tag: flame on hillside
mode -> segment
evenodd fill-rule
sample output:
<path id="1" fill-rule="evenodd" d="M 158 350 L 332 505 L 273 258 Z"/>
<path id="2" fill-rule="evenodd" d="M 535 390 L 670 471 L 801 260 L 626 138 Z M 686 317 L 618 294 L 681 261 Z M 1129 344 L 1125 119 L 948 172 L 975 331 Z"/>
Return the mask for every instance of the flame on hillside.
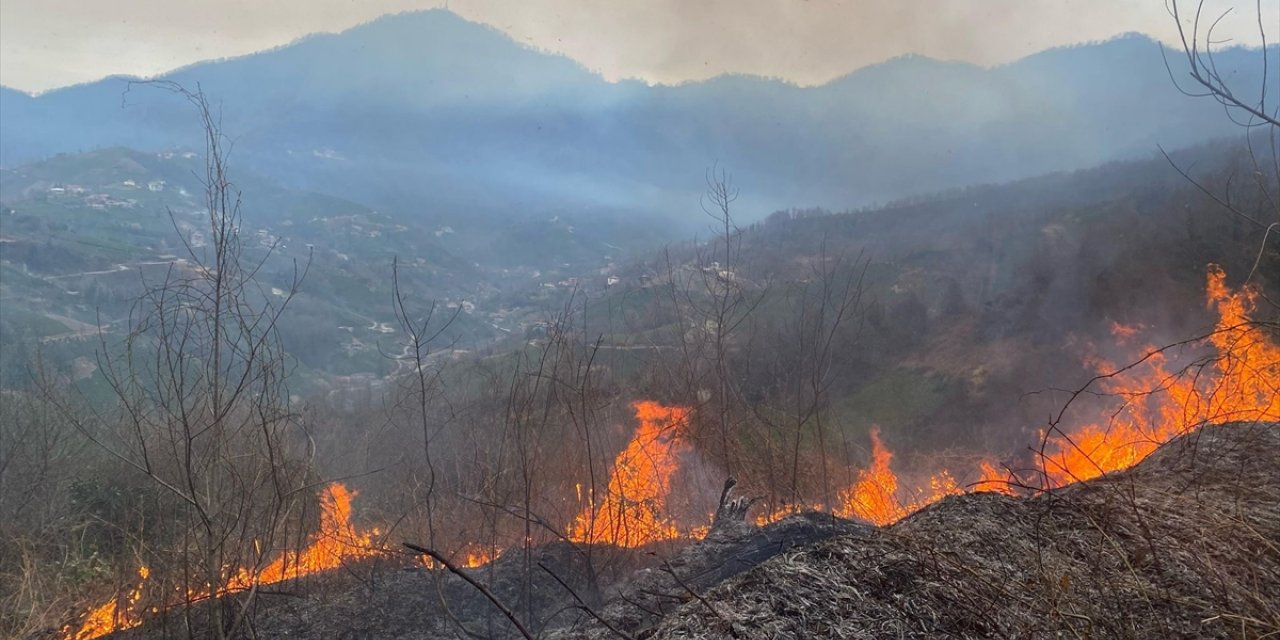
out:
<path id="1" fill-rule="evenodd" d="M 1165 442 L 1204 424 L 1237 420 L 1280 420 L 1280 348 L 1249 320 L 1257 294 L 1252 288 L 1234 292 L 1225 285 L 1225 274 L 1219 266 L 1209 266 L 1206 289 L 1207 303 L 1220 316 L 1207 342 L 1216 353 L 1191 367 L 1172 371 L 1165 354 L 1149 347 L 1147 356 L 1139 364 L 1121 371 L 1105 361 L 1096 363 L 1104 377 L 1104 393 L 1123 400 L 1124 405 L 1104 422 L 1092 422 L 1070 429 L 1056 429 L 1044 435 L 1044 454 L 1039 462 L 1039 477 L 1031 483 L 1051 489 L 1134 466 Z M 878 428 L 871 429 L 872 457 L 870 468 L 858 472 L 855 482 L 841 492 L 834 512 L 845 517 L 859 517 L 881 526 L 891 523 L 946 496 L 965 492 L 947 469 L 933 474 L 927 487 L 905 492 L 890 465 L 893 455 L 881 441 Z M 1023 482 L 988 460 L 979 463 L 979 480 L 968 489 L 1014 494 L 1013 486 Z M 1113 324 L 1112 333 L 1120 341 L 1132 339 L 1137 329 Z"/>
<path id="2" fill-rule="evenodd" d="M 1013 477 L 1010 472 L 999 469 L 995 464 L 984 460 L 979 464 L 980 474 L 979 479 L 973 486 L 973 491 L 989 491 L 1001 493 L 1015 496 L 1016 492 L 1013 487 Z"/>
<path id="3" fill-rule="evenodd" d="M 1207 305 L 1219 315 L 1214 331 L 1205 341 L 1215 352 L 1191 368 L 1173 370 L 1165 354 L 1150 347 L 1141 363 L 1121 370 L 1107 362 L 1095 361 L 1095 366 L 1104 377 L 1101 391 L 1124 402 L 1107 420 L 1087 423 L 1073 428 L 1057 428 L 1043 435 L 1044 445 L 1035 478 L 1020 478 L 989 460 L 979 462 L 975 482 L 962 486 L 949 469 L 935 472 L 923 486 L 907 487 L 892 468 L 893 454 L 883 442 L 878 427 L 871 428 L 871 465 L 856 472 L 854 482 L 840 491 L 831 510 L 839 516 L 860 518 L 878 525 L 888 525 L 944 497 L 968 491 L 993 491 L 1015 496 L 1015 486 L 1054 488 L 1132 467 L 1168 440 L 1205 424 L 1237 420 L 1280 420 L 1280 347 L 1249 319 L 1258 293 L 1249 288 L 1234 292 L 1225 285 L 1225 274 L 1218 266 L 1209 266 L 1206 289 Z M 1110 331 L 1119 344 L 1136 338 L 1140 328 L 1113 323 Z M 757 518 L 758 525 L 774 521 L 806 507 L 787 506 Z M 823 510 L 823 505 L 806 505 L 810 509 Z"/>
<path id="4" fill-rule="evenodd" d="M 350 561 L 371 556 L 377 552 L 371 541 L 378 531 L 360 532 L 350 523 L 351 503 L 355 494 L 341 484 L 333 483 L 325 488 L 320 497 L 322 510 L 320 527 L 309 545 L 302 550 L 286 552 L 264 567 L 243 567 L 234 572 L 222 587 L 189 590 L 185 601 L 192 602 L 249 589 L 255 585 L 269 585 L 337 568 Z M 146 566 L 139 569 L 140 583 L 123 598 L 114 598 L 92 609 L 84 615 L 79 627 L 71 625 L 63 629 L 63 637 L 69 640 L 89 640 L 120 630 L 139 626 L 145 611 L 138 606 L 150 573 Z"/>
<path id="5" fill-rule="evenodd" d="M 870 467 L 859 471 L 856 482 L 840 492 L 839 497 L 840 502 L 835 511 L 838 516 L 861 518 L 879 525 L 891 523 L 899 518 L 902 507 L 897 498 L 898 488 L 898 479 L 890 467 L 893 454 L 886 448 L 881 440 L 878 427 L 873 427 L 870 432 L 872 447 L 872 463 Z"/>
<path id="6" fill-rule="evenodd" d="M 465 568 L 476 568 L 484 566 L 490 563 L 494 560 L 502 553 L 502 549 L 500 548 L 478 544 L 467 544 L 460 553 L 461 559 L 458 564 Z"/>
<path id="7" fill-rule="evenodd" d="M 260 570 L 240 569 L 217 595 L 232 591 L 247 589 L 256 584 L 273 584 L 340 567 L 347 562 L 376 554 L 372 539 L 378 533 L 376 529 L 369 532 L 360 532 L 350 523 L 351 503 L 355 494 L 342 485 L 334 482 L 321 495 L 321 526 L 310 545 L 301 551 L 287 552 Z"/>
<path id="8" fill-rule="evenodd" d="M 1126 400 L 1122 409 L 1107 421 L 1087 424 L 1068 432 L 1054 432 L 1048 439 L 1042 470 L 1051 486 L 1060 486 L 1128 467 L 1142 460 L 1162 443 L 1197 426 L 1212 422 L 1280 419 L 1280 347 L 1249 321 L 1258 294 L 1250 288 L 1235 293 L 1225 286 L 1225 274 L 1220 267 L 1209 266 L 1206 291 L 1209 306 L 1216 309 L 1220 317 L 1208 341 L 1215 349 L 1217 355 L 1187 371 L 1171 371 L 1164 353 L 1153 351 L 1139 367 L 1107 380 L 1106 391 Z M 1116 370 L 1104 364 L 1104 369 Z"/>
<path id="9" fill-rule="evenodd" d="M 1024 478 L 987 459 L 978 463 L 970 474 L 957 476 L 947 469 L 912 477 L 929 480 L 907 484 L 892 468 L 894 456 L 875 427 L 870 431 L 871 455 L 869 467 L 855 471 L 851 484 L 837 492 L 835 505 L 811 504 L 785 506 L 756 519 L 762 525 L 803 509 L 829 510 L 843 517 L 859 518 L 885 526 L 945 497 L 971 491 L 992 491 L 1013 495 L 1019 486 L 1055 488 L 1133 466 L 1168 440 L 1207 423 L 1237 420 L 1280 420 L 1280 347 L 1249 319 L 1258 293 L 1248 288 L 1235 292 L 1226 287 L 1223 270 L 1210 266 L 1207 283 L 1207 304 L 1220 314 L 1214 331 L 1206 342 L 1216 353 L 1189 370 L 1173 370 L 1164 353 L 1153 350 L 1138 364 L 1121 370 L 1101 361 L 1095 363 L 1103 374 L 1103 391 L 1124 402 L 1107 420 L 1045 432 L 1035 478 Z M 568 527 L 567 539 L 580 543 L 603 543 L 632 548 L 663 540 L 699 538 L 707 532 L 707 526 L 682 527 L 668 511 L 668 498 L 683 455 L 693 449 L 678 436 L 689 420 L 690 409 L 641 400 L 632 404 L 639 424 L 633 437 L 614 462 L 609 481 L 600 499 L 579 487 L 579 500 L 586 503 Z M 284 553 L 263 567 L 238 569 L 221 588 L 188 592 L 186 601 L 194 601 L 326 571 L 379 552 L 372 542 L 378 531 L 361 532 L 350 523 L 352 492 L 336 482 L 323 491 L 321 526 L 306 549 Z M 85 613 L 79 626 L 63 628 L 64 639 L 87 640 L 141 624 L 148 568 L 141 567 L 137 587 Z M 454 562 L 465 568 L 489 564 L 503 549 L 473 543 L 463 545 Z M 1137 332 L 1118 324 L 1112 330 L 1118 342 L 1131 339 Z M 965 485 L 957 477 L 977 479 Z M 437 568 L 428 558 L 425 565 Z"/>
<path id="10" fill-rule="evenodd" d="M 573 522 L 567 536 L 572 541 L 586 543 L 608 543 L 625 547 L 635 547 L 658 541 L 684 537 L 666 508 L 673 477 L 679 467 L 679 456 L 690 448 L 675 436 L 688 421 L 689 409 L 681 407 L 668 407 L 652 401 L 639 401 L 632 404 L 639 424 L 635 434 L 624 450 L 615 459 L 612 472 L 602 500 L 598 501 L 589 490 L 586 504 Z"/>
<path id="11" fill-rule="evenodd" d="M 64 636 L 76 640 L 87 640 L 100 637 L 114 631 L 136 627 L 141 623 L 141 616 L 135 609 L 142 595 L 143 589 L 150 574 L 148 567 L 143 566 L 138 569 L 139 582 L 136 587 L 121 598 L 113 598 L 86 613 L 79 629 L 72 632 L 71 627 L 64 628 Z"/>
<path id="12" fill-rule="evenodd" d="M 504 549 L 496 546 L 476 543 L 468 543 L 452 557 L 451 563 L 458 567 L 465 568 L 478 568 L 488 565 L 503 553 Z M 421 559 L 422 563 L 426 568 L 434 570 L 443 568 L 442 564 L 430 556 L 422 555 Z"/>
<path id="13" fill-rule="evenodd" d="M 878 427 L 873 427 L 870 433 L 872 444 L 872 463 L 870 468 L 859 471 L 856 481 L 838 494 L 839 501 L 834 510 L 837 515 L 848 518 L 860 518 L 880 526 L 890 524 L 923 507 L 947 496 L 964 492 L 949 470 L 942 470 L 930 477 L 928 486 L 914 492 L 913 496 L 905 500 L 900 497 L 898 478 L 890 466 L 893 455 L 882 442 Z"/>

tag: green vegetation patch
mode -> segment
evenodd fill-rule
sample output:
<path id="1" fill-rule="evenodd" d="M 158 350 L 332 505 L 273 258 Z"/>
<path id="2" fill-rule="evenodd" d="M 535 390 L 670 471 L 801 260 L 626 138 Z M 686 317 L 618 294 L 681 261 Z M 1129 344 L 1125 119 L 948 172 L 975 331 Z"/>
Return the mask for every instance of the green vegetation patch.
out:
<path id="1" fill-rule="evenodd" d="M 878 425 L 887 433 L 901 432 L 905 434 L 918 432 L 915 428 L 936 414 L 947 404 L 958 400 L 965 390 L 961 381 L 931 371 L 920 369 L 896 368 L 886 372 L 837 404 L 836 413 L 845 425 Z"/>

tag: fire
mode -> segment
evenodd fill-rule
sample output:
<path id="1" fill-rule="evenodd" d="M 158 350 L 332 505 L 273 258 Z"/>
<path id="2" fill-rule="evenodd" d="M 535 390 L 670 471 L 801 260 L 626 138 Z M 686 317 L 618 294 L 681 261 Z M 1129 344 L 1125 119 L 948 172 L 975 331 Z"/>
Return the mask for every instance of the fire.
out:
<path id="1" fill-rule="evenodd" d="M 492 562 L 496 557 L 502 553 L 502 549 L 488 545 L 476 544 L 467 544 L 458 554 L 462 559 L 457 563 L 464 568 L 476 568 L 484 566 Z"/>
<path id="2" fill-rule="evenodd" d="M 1016 495 L 1011 483 L 1011 474 L 1000 470 L 992 462 L 983 460 L 980 464 L 980 477 L 973 490 L 982 491 L 990 491 L 1002 493 L 1006 495 Z"/>
<path id="3" fill-rule="evenodd" d="M 351 503 L 355 494 L 342 485 L 335 483 L 328 486 L 321 496 L 321 525 L 311 544 L 301 551 L 287 552 L 260 570 L 241 568 L 218 594 L 251 588 L 255 584 L 273 584 L 340 567 L 346 562 L 375 555 L 376 551 L 372 543 L 373 532 L 359 532 L 350 523 Z"/>
<path id="4" fill-rule="evenodd" d="M 136 627 L 141 623 L 141 617 L 135 608 L 142 595 L 144 585 L 150 574 L 149 570 L 145 565 L 138 569 L 139 581 L 136 587 L 125 595 L 122 608 L 120 599 L 113 598 L 86 613 L 81 627 L 73 634 L 64 636 L 72 640 L 88 640 L 99 637 L 115 631 Z"/>
<path id="5" fill-rule="evenodd" d="M 1105 422 L 1089 423 L 1046 436 L 1045 453 L 1039 467 L 1046 488 L 1058 487 L 1134 466 L 1166 441 L 1204 424 L 1236 420 L 1280 420 L 1280 345 L 1273 343 L 1250 319 L 1258 292 L 1247 288 L 1234 293 L 1225 284 L 1225 274 L 1219 267 L 1210 266 L 1207 279 L 1207 304 L 1220 315 L 1214 331 L 1206 341 L 1217 353 L 1204 367 L 1187 371 L 1172 370 L 1164 354 L 1151 350 L 1142 365 L 1108 379 L 1105 391 L 1124 400 L 1125 405 Z M 928 487 L 904 494 L 900 482 L 890 465 L 893 455 L 872 428 L 872 466 L 858 472 L 856 481 L 841 492 L 834 513 L 846 517 L 858 517 L 879 525 L 889 524 L 946 496 L 965 492 L 947 469 L 931 476 Z M 1018 479 L 986 460 L 979 464 L 979 479 L 969 490 L 996 491 L 1013 496 Z M 1119 341 L 1131 338 L 1137 329 L 1114 324 L 1111 331 Z M 1105 371 L 1117 371 L 1113 365 L 1097 363 Z"/>
<path id="6" fill-rule="evenodd" d="M 378 550 L 371 544 L 376 531 L 360 532 L 350 522 L 352 500 L 355 494 L 339 483 L 334 483 L 325 488 L 320 497 L 322 510 L 320 527 L 307 547 L 299 551 L 286 552 L 264 567 L 243 567 L 234 572 L 222 587 L 215 589 L 195 589 L 188 591 L 186 601 L 197 601 L 251 588 L 255 585 L 269 585 L 337 568 L 350 561 L 373 556 Z M 140 625 L 143 611 L 137 607 L 150 572 L 145 566 L 139 570 L 140 582 L 124 599 L 122 607 L 120 598 L 114 598 L 85 614 L 79 628 L 74 630 L 70 624 L 62 630 L 65 640 L 90 640 L 120 630 Z"/>
<path id="7" fill-rule="evenodd" d="M 491 563 L 503 553 L 504 549 L 496 546 L 473 543 L 469 543 L 451 557 L 451 564 L 464 568 L 477 568 L 485 566 Z M 443 565 L 430 556 L 424 554 L 421 558 L 422 565 L 432 570 L 442 569 Z"/>
<path id="8" fill-rule="evenodd" d="M 604 499 L 598 504 L 588 490 L 587 504 L 572 523 L 567 537 L 574 542 L 605 542 L 625 547 L 635 547 L 657 541 L 681 538 L 682 534 L 667 512 L 666 505 L 672 479 L 679 466 L 679 455 L 690 448 L 677 438 L 676 431 L 687 422 L 689 410 L 682 407 L 667 407 L 653 401 L 639 401 L 632 404 L 639 424 L 636 433 L 623 451 L 616 456 Z"/>
<path id="9" fill-rule="evenodd" d="M 1234 293 L 1225 284 L 1225 273 L 1218 267 L 1210 265 L 1206 289 L 1208 306 L 1218 311 L 1219 319 L 1208 341 L 1217 354 L 1205 367 L 1186 373 L 1171 371 L 1163 353 L 1152 353 L 1135 374 L 1111 378 L 1105 390 L 1126 400 L 1122 410 L 1106 421 L 1084 425 L 1070 432 L 1052 434 L 1048 439 L 1042 470 L 1050 486 L 1061 486 L 1132 466 L 1154 451 L 1162 443 L 1202 424 L 1235 420 L 1280 420 L 1280 348 L 1250 322 L 1249 314 L 1253 311 L 1257 292 L 1249 288 Z"/>
<path id="10" fill-rule="evenodd" d="M 945 497 L 968 491 L 992 491 L 1015 496 L 1015 487 L 1034 483 L 1051 489 L 1134 466 L 1166 441 L 1204 424 L 1236 420 L 1280 420 L 1280 348 L 1249 320 L 1258 293 L 1249 288 L 1234 292 L 1225 285 L 1225 274 L 1220 268 L 1209 266 L 1206 289 L 1207 305 L 1219 314 L 1215 329 L 1206 342 L 1217 353 L 1198 368 L 1185 371 L 1174 370 L 1164 354 L 1151 349 L 1142 364 L 1106 379 L 1103 391 L 1125 401 L 1120 411 L 1109 411 L 1107 420 L 1055 431 L 1045 437 L 1044 455 L 1039 463 L 1039 482 L 1023 480 L 986 459 L 978 464 L 976 482 L 963 487 L 948 469 L 933 473 L 927 485 L 907 488 L 892 468 L 893 454 L 882 440 L 878 427 L 870 431 L 872 449 L 870 466 L 857 472 L 854 482 L 839 492 L 831 511 L 843 517 L 860 518 L 883 527 Z M 822 511 L 825 505 L 785 505 L 755 519 L 758 524 L 767 524 L 805 508 Z M 1112 324 L 1111 333 L 1122 344 L 1138 335 L 1140 326 Z M 1102 373 L 1118 371 L 1114 365 L 1095 360 L 1094 364 Z"/>
<path id="11" fill-rule="evenodd" d="M 902 517 L 902 505 L 897 501 L 898 479 L 889 466 L 893 455 L 884 445 L 880 437 L 878 427 L 873 427 L 870 433 L 872 444 L 872 463 L 870 468 L 859 471 L 857 479 L 852 485 L 840 492 L 840 503 L 835 510 L 836 514 L 845 517 L 855 517 L 864 519 L 878 525 L 888 524 Z"/>
<path id="12" fill-rule="evenodd" d="M 828 506 L 820 503 L 813 502 L 809 503 L 789 504 L 783 504 L 777 507 L 773 511 L 762 513 L 754 519 L 757 526 L 763 526 L 781 520 L 786 517 L 806 511 L 826 511 Z"/>
<path id="13" fill-rule="evenodd" d="M 1280 420 L 1280 347 L 1249 319 L 1258 293 L 1252 289 L 1229 290 L 1222 269 L 1210 266 L 1207 281 L 1207 303 L 1220 316 L 1207 343 L 1217 354 L 1189 372 L 1174 370 L 1163 353 L 1151 351 L 1141 364 L 1105 379 L 1104 390 L 1125 402 L 1119 411 L 1108 411 L 1108 419 L 1046 434 L 1039 467 L 1041 486 L 1054 488 L 1136 465 L 1164 442 L 1203 424 L 1233 420 Z M 602 500 L 577 485 L 579 501 L 586 503 L 571 524 L 567 536 L 570 541 L 636 547 L 663 540 L 701 537 L 707 527 L 681 528 L 668 510 L 668 497 L 683 454 L 693 449 L 677 435 L 689 419 L 690 409 L 641 400 L 632 404 L 639 424 L 630 442 L 616 457 Z M 963 486 L 947 468 L 928 475 L 928 482 L 905 483 L 892 468 L 894 456 L 875 427 L 871 428 L 871 465 L 856 472 L 854 482 L 837 493 L 837 503 L 784 505 L 756 520 L 763 525 L 805 508 L 864 519 L 885 526 L 945 497 L 971 491 L 994 491 L 1014 496 L 1014 487 L 1034 484 L 986 460 L 977 465 L 975 482 Z M 350 523 L 353 493 L 336 482 L 323 490 L 320 528 L 306 548 L 283 553 L 266 566 L 237 569 L 220 588 L 187 592 L 187 602 L 320 573 L 380 552 L 372 542 L 378 531 L 360 531 Z M 137 587 L 87 612 L 78 629 L 63 628 L 66 640 L 87 640 L 141 624 L 140 604 L 150 571 L 142 566 Z M 462 567 L 478 567 L 492 562 L 503 549 L 474 543 L 464 545 L 455 556 Z M 1136 330 L 1117 324 L 1111 329 L 1119 342 L 1131 339 Z M 1099 362 L 1102 371 L 1117 371 L 1114 366 Z"/>
<path id="14" fill-rule="evenodd" d="M 859 518 L 880 526 L 888 525 L 922 508 L 947 496 L 965 492 L 949 470 L 942 470 L 930 476 L 928 485 L 910 492 L 905 498 L 900 495 L 899 478 L 890 466 L 894 454 L 883 444 L 878 427 L 873 427 L 870 432 L 872 447 L 872 463 L 869 469 L 859 470 L 856 482 L 839 492 L 839 501 L 833 510 L 836 515 L 848 518 Z"/>

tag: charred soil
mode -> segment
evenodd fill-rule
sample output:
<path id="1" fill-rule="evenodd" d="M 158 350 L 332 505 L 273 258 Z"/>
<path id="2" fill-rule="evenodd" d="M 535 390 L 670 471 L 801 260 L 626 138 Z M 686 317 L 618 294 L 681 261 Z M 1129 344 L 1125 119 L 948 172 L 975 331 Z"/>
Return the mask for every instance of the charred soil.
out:
<path id="1" fill-rule="evenodd" d="M 1280 458 L 1280 423 L 1236 423 L 1205 427 L 1171 441 L 1132 468 L 1023 500 L 985 492 L 947 498 L 887 528 L 861 531 L 786 553 L 726 582 L 662 621 L 652 638 L 872 638 L 999 637 L 1156 638 L 1261 637 L 1280 632 Z"/>

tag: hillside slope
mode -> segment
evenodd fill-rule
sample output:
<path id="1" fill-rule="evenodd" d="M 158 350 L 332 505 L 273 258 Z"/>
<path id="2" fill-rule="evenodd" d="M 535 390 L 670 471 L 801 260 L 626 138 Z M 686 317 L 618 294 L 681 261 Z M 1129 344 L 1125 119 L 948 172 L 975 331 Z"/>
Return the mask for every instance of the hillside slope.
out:
<path id="1" fill-rule="evenodd" d="M 1066 399 L 1045 390 L 1074 388 L 1096 374 L 1096 358 L 1125 363 L 1141 357 L 1148 345 L 1167 344 L 1202 334 L 1214 321 L 1203 300 L 1206 264 L 1219 264 L 1238 283 L 1258 265 L 1251 281 L 1268 290 L 1280 283 L 1280 248 L 1274 243 L 1259 257 L 1262 233 L 1229 216 L 1158 156 L 1141 162 L 1120 163 L 996 186 L 973 187 L 870 210 L 830 215 L 820 211 L 783 211 L 744 229 L 734 271 L 750 300 L 762 300 L 728 343 L 730 363 L 742 392 L 729 409 L 743 413 L 794 412 L 795 347 L 800 338 L 796 309 L 816 308 L 821 286 L 813 284 L 816 265 L 840 263 L 837 280 L 852 275 L 864 289 L 858 313 L 837 329 L 826 391 L 834 441 L 864 439 L 867 425 L 878 425 L 890 443 L 903 449 L 1005 451 L 1010 441 L 1034 441 L 1036 427 Z M 675 314 L 665 282 L 672 263 L 677 273 L 699 273 L 715 243 L 685 244 L 617 269 L 618 283 L 593 300 L 587 315 L 590 335 L 603 334 L 609 343 L 645 364 L 644 351 L 676 353 L 692 322 Z M 1221 185 L 1238 171 L 1240 156 L 1230 145 L 1214 145 L 1171 155 L 1205 184 Z M 682 404 L 699 402 L 671 390 L 659 374 L 644 394 L 672 393 Z M 1239 202 L 1255 202 L 1244 189 L 1235 192 Z M 1116 327 L 1132 327 L 1133 335 L 1115 337 Z M 852 266 L 859 256 L 869 261 L 865 272 Z M 630 364 L 618 355 L 618 369 Z"/>
<path id="2" fill-rule="evenodd" d="M 1273 595 L 1280 592 L 1280 424 L 1238 423 L 1204 428 L 1173 441 L 1132 469 L 1026 500 L 984 492 L 947 499 L 888 528 L 840 537 L 779 556 L 707 593 L 663 621 L 652 638 L 841 638 L 1034 637 L 1039 636 L 1137 638 L 1250 637 L 1280 631 L 1280 609 Z"/>
<path id="3" fill-rule="evenodd" d="M 539 636 L 559 640 L 633 638 L 838 638 L 1037 637 L 1176 638 L 1253 637 L 1280 629 L 1280 609 L 1272 597 L 1280 587 L 1280 423 L 1234 423 L 1204 427 L 1169 442 L 1134 468 L 1026 499 L 985 492 L 950 497 L 884 529 L 809 512 L 760 528 L 747 524 L 680 549 L 667 545 L 631 550 L 554 543 L 505 554 L 485 566 L 463 570 L 512 608 Z M 445 571 L 429 571 L 393 554 L 299 581 L 259 599 L 255 629 L 264 637 L 436 638 L 462 635 L 458 621 L 475 637 L 517 638 L 516 630 L 469 584 Z M 175 610 L 111 637 L 143 639 L 168 637 L 182 616 Z"/>

